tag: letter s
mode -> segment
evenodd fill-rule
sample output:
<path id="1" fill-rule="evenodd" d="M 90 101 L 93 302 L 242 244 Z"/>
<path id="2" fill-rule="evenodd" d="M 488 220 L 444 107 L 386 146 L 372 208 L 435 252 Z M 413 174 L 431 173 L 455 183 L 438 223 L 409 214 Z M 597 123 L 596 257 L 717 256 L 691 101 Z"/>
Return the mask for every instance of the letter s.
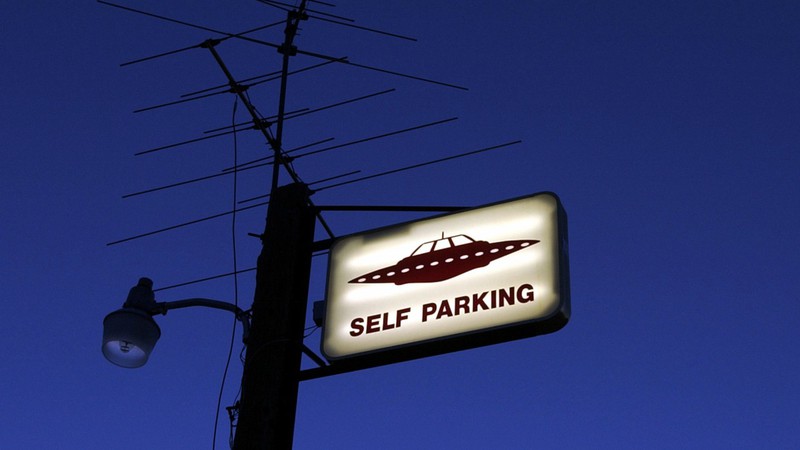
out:
<path id="1" fill-rule="evenodd" d="M 364 332 L 364 327 L 363 325 L 364 319 L 359 317 L 351 320 L 351 326 L 352 330 L 349 333 L 351 336 L 356 337 L 360 335 Z"/>

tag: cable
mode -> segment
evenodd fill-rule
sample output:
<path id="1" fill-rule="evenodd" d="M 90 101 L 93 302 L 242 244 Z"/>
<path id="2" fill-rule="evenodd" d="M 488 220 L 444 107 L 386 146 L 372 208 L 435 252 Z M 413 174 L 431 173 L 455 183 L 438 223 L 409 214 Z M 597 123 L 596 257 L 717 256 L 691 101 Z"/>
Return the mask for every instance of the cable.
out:
<path id="1" fill-rule="evenodd" d="M 315 333 L 315 332 L 321 328 L 321 327 L 315 325 L 310 327 L 309 327 L 304 330 L 305 333 L 303 337 L 305 339 L 309 337 Z"/>
<path id="2" fill-rule="evenodd" d="M 234 318 L 229 349 L 217 399 L 212 442 L 212 450 L 216 450 L 216 443 L 222 397 L 223 396 L 225 384 L 229 369 L 235 343 L 236 327 L 237 318 Z M 231 227 L 232 245 L 234 292 L 234 305 L 238 307 L 238 299 L 239 295 L 238 282 L 238 270 L 236 246 L 236 213 L 232 213 Z M 237 95 L 234 102 L 232 115 L 233 131 L 233 142 L 234 164 L 238 163 L 238 150 L 237 131 L 235 127 L 237 109 L 239 99 Z M 236 205 L 237 195 L 238 175 L 234 172 L 233 183 L 233 204 Z M 228 411 L 229 417 L 232 419 L 230 408 Z M 234 426 L 231 420 L 231 429 Z"/>

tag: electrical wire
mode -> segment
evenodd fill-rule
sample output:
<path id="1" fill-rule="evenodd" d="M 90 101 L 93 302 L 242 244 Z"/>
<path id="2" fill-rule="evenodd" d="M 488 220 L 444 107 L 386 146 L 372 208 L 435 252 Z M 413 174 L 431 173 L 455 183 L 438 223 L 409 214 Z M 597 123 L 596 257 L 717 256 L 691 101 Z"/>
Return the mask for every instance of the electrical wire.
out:
<path id="1" fill-rule="evenodd" d="M 234 317 L 230 343 L 217 400 L 212 441 L 212 450 L 216 450 L 216 444 L 222 398 L 233 352 L 235 342 L 237 317 Z M 236 213 L 232 213 L 231 226 L 232 251 L 233 263 L 234 305 L 238 308 L 239 298 L 238 277 L 237 273 L 238 269 L 236 245 Z M 235 127 L 236 119 L 236 115 L 239 99 L 236 95 L 234 102 L 232 115 L 233 131 L 233 146 L 234 164 L 238 163 L 238 150 L 237 131 Z M 237 198 L 238 176 L 234 172 L 233 181 L 233 204 L 236 205 Z M 233 417 L 231 411 L 232 410 L 228 410 L 229 417 Z M 231 430 L 234 426 L 232 420 L 231 422 Z"/>
<path id="2" fill-rule="evenodd" d="M 315 333 L 315 332 L 321 328 L 321 327 L 315 325 L 305 329 L 304 332 L 305 333 L 303 337 L 305 339 L 309 337 Z"/>

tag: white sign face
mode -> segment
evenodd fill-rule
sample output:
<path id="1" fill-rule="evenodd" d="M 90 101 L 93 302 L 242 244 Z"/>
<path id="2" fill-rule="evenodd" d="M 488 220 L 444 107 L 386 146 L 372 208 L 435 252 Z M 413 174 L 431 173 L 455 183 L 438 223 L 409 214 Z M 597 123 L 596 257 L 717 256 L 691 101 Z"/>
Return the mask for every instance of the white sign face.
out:
<path id="1" fill-rule="evenodd" d="M 554 195 L 546 193 L 511 201 L 354 235 L 335 242 L 330 251 L 326 314 L 322 350 L 327 358 L 333 360 L 467 334 L 543 320 L 557 313 L 562 307 L 560 287 L 558 200 Z"/>

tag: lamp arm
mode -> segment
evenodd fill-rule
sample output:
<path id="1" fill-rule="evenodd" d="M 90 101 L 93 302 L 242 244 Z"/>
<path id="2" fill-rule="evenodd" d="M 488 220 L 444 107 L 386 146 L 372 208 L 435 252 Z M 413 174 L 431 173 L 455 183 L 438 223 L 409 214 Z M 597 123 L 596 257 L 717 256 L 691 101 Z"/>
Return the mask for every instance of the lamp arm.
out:
<path id="1" fill-rule="evenodd" d="M 162 302 L 156 303 L 156 306 L 149 311 L 151 315 L 159 314 L 166 315 L 168 310 L 199 306 L 225 310 L 235 313 L 236 319 L 242 323 L 243 331 L 243 339 L 245 343 L 249 335 L 250 327 L 250 321 L 249 316 L 244 310 L 233 304 L 221 301 L 203 298 L 189 298 L 189 299 L 167 302 Z"/>

